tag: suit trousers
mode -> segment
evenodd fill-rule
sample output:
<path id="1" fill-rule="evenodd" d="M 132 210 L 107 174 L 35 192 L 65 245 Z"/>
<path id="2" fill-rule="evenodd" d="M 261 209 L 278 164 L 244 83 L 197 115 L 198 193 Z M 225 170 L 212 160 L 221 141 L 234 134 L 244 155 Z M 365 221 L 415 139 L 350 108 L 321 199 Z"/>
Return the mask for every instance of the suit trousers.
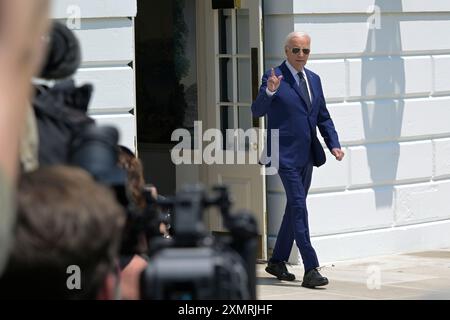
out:
<path id="1" fill-rule="evenodd" d="M 308 222 L 308 213 L 306 203 L 306 199 L 311 182 L 313 167 L 312 158 L 305 167 L 299 168 L 286 168 L 280 167 L 278 172 L 284 187 L 287 199 L 287 202 L 283 219 L 278 234 L 272 257 L 270 261 L 274 262 L 287 261 L 291 251 L 294 239 L 298 247 L 304 264 L 305 272 L 310 270 L 319 266 L 317 255 L 310 241 L 309 227 Z"/>

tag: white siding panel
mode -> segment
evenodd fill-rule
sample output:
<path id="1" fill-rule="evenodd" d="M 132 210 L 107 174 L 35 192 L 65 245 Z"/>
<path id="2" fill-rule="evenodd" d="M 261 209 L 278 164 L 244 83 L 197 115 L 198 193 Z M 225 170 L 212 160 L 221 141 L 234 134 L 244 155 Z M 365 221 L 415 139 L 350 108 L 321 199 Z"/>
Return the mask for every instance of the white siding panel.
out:
<path id="1" fill-rule="evenodd" d="M 324 165 L 319 168 L 314 168 L 313 173 L 312 182 L 310 188 L 310 193 L 326 190 L 332 190 L 345 189 L 349 182 L 348 180 L 349 174 L 348 172 L 349 168 L 349 158 L 346 148 L 342 148 L 346 155 L 343 160 L 340 162 L 335 159 L 328 150 L 325 150 L 327 161 Z M 281 180 L 278 174 L 276 175 L 267 176 L 267 189 L 271 192 L 278 192 L 284 194 L 285 192 Z"/>
<path id="2" fill-rule="evenodd" d="M 297 14 L 312 13 L 333 13 L 337 14 L 342 13 L 360 13 L 373 12 L 373 6 L 377 6 L 381 12 L 397 13 L 416 12 L 450 11 L 450 2 L 443 0 L 429 0 L 425 2 L 422 0 L 403 0 L 399 1 L 387 0 L 325 0 L 303 1 L 290 0 L 285 2 L 293 2 L 293 12 Z M 289 5 L 285 5 L 285 9 L 289 9 Z"/>
<path id="3" fill-rule="evenodd" d="M 446 12 L 450 11 L 450 1 L 442 0 L 429 0 L 425 1 L 421 0 L 401 0 L 402 5 L 401 8 L 403 12 Z M 391 0 L 383 0 L 386 2 Z"/>
<path id="4" fill-rule="evenodd" d="M 373 6 L 375 2 L 374 0 L 348 0 L 344 1 L 338 0 L 326 0 L 304 1 L 298 1 L 292 0 L 294 4 L 294 13 L 299 14 L 305 14 L 314 13 L 318 14 L 323 13 L 364 13 L 370 9 L 370 6 Z"/>
<path id="5" fill-rule="evenodd" d="M 376 96 L 399 95 L 402 90 L 400 82 L 404 83 L 404 71 L 400 74 L 395 73 L 394 76 L 397 78 L 401 77 L 401 79 L 392 79 L 386 72 L 382 72 L 382 70 L 389 70 L 402 69 L 402 60 L 398 58 L 393 61 L 391 58 L 367 58 L 363 59 L 348 59 L 349 87 L 349 97 L 362 97 L 367 98 Z"/>
<path id="6" fill-rule="evenodd" d="M 294 25 L 290 31 L 294 30 L 307 32 L 311 37 L 311 58 L 314 58 L 316 54 L 339 55 L 351 53 L 363 53 L 366 49 L 366 44 L 368 36 L 368 28 L 365 19 L 355 16 L 348 16 L 343 22 L 338 19 L 327 19 L 327 17 L 311 15 L 309 16 L 295 16 L 294 21 Z"/>
<path id="7" fill-rule="evenodd" d="M 404 100 L 404 111 L 401 120 L 401 136 L 404 137 L 425 137 L 435 135 L 450 134 L 450 97 L 441 97 L 443 98 L 424 99 L 408 99 Z"/>
<path id="8" fill-rule="evenodd" d="M 74 11 L 70 8 L 74 6 L 79 8 L 82 18 L 121 17 L 127 17 L 136 16 L 137 7 L 136 0 L 56 0 L 52 1 L 51 14 L 53 18 L 63 19 L 72 15 Z"/>
<path id="9" fill-rule="evenodd" d="M 325 150 L 327 161 L 324 165 L 318 168 L 314 168 L 310 193 L 327 190 L 334 189 L 345 189 L 349 183 L 349 160 L 347 148 L 343 148 L 343 150 L 346 154 L 342 161 L 337 161 L 334 156 L 330 153 L 328 149 Z"/>
<path id="10" fill-rule="evenodd" d="M 343 100 L 346 95 L 346 87 L 345 64 L 344 60 L 315 60 L 309 61 L 306 67 L 310 69 L 316 73 L 320 76 L 324 94 L 325 98 L 330 101 Z"/>
<path id="11" fill-rule="evenodd" d="M 404 58 L 396 57 L 371 57 L 373 58 L 352 59 L 348 59 L 349 75 L 349 93 L 350 97 L 363 97 L 364 99 L 380 97 L 400 96 L 407 95 L 428 95 L 431 91 L 431 76 L 432 72 L 431 65 L 431 59 L 428 57 L 408 57 Z"/>
<path id="12" fill-rule="evenodd" d="M 448 177 L 450 176 L 450 138 L 444 139 L 438 139 L 433 141 L 434 145 L 435 159 L 435 173 L 434 171 L 435 178 Z M 446 201 L 448 206 L 450 207 L 447 199 Z"/>
<path id="13" fill-rule="evenodd" d="M 383 188 L 367 189 L 355 191 L 311 195 L 308 199 L 308 205 L 310 232 L 312 236 L 358 231 L 392 226 L 393 222 L 393 211 L 392 188 L 387 187 Z"/>
<path id="14" fill-rule="evenodd" d="M 134 71 L 129 67 L 113 67 L 109 68 L 83 68 L 78 71 L 76 78 L 78 84 L 91 83 L 94 85 L 94 92 L 90 107 L 90 112 L 127 112 L 134 107 Z"/>
<path id="15" fill-rule="evenodd" d="M 440 220 L 445 219 L 450 219 L 450 207 L 448 201 L 450 193 L 450 182 L 448 181 L 435 183 L 415 185 L 399 186 L 395 186 L 397 202 L 395 214 L 395 221 L 396 225 L 402 225 L 425 222 Z"/>
<path id="16" fill-rule="evenodd" d="M 435 135 L 450 135 L 450 128 L 449 124 L 450 114 L 450 97 L 440 97 L 436 98 L 402 99 L 398 100 L 390 99 L 369 101 L 350 103 L 329 104 L 328 107 L 340 139 L 342 144 L 368 143 L 388 141 L 394 141 L 403 139 L 420 138 L 425 138 Z"/>
<path id="17" fill-rule="evenodd" d="M 400 25 L 402 49 L 405 51 L 419 51 L 442 50 L 449 51 L 450 47 L 450 37 L 443 36 L 442 32 L 437 32 L 439 31 L 450 30 L 450 13 L 447 14 L 435 15 L 429 20 L 424 20 L 419 16 L 413 18 L 406 21 L 399 21 Z"/>
<path id="18" fill-rule="evenodd" d="M 269 58 L 282 56 L 285 37 L 290 32 L 295 30 L 308 32 L 312 38 L 311 48 L 312 48 L 311 58 L 323 55 L 331 56 L 356 55 L 373 55 L 388 54 L 397 55 L 405 53 L 444 52 L 450 52 L 450 37 L 443 37 L 437 30 L 450 30 L 450 13 L 423 14 L 413 13 L 408 15 L 396 14 L 381 14 L 379 21 L 371 21 L 368 14 L 318 15 L 314 14 L 302 15 L 271 15 L 267 17 L 265 27 L 271 31 L 265 34 L 266 52 Z"/>
<path id="19" fill-rule="evenodd" d="M 125 65 L 132 61 L 134 56 L 134 38 L 132 21 L 126 18 L 114 18 L 112 19 L 87 19 L 82 21 L 81 30 L 74 30 L 82 44 L 82 52 L 83 64 L 88 65 L 111 64 L 120 64 Z"/>
<path id="20" fill-rule="evenodd" d="M 375 101 L 369 101 L 345 104 L 330 104 L 328 107 L 340 139 L 342 144 L 351 143 L 376 142 L 394 140 L 398 139 L 399 135 L 401 116 L 403 111 L 397 100 L 377 100 Z"/>
<path id="21" fill-rule="evenodd" d="M 395 254 L 418 251 L 436 250 L 438 248 L 447 248 L 450 241 L 450 220 L 427 223 L 391 228 L 380 229 L 363 232 L 348 233 L 326 236 L 312 237 L 312 243 L 319 256 L 321 263 L 333 262 L 338 260 L 353 259 L 380 255 Z"/>
<path id="22" fill-rule="evenodd" d="M 119 130 L 119 144 L 123 145 L 127 147 L 135 153 L 134 139 L 136 130 L 135 119 L 134 115 L 128 114 L 119 114 L 117 115 L 95 115 L 91 116 L 96 120 L 97 125 L 111 125 L 115 127 Z"/>
<path id="23" fill-rule="evenodd" d="M 333 120 L 334 124 L 340 140 L 341 144 L 353 143 L 358 142 L 363 142 L 365 136 L 365 128 L 363 119 L 363 115 L 361 103 L 340 103 L 338 104 L 327 104 L 327 107 Z"/>
<path id="24" fill-rule="evenodd" d="M 363 147 L 354 147 L 350 148 L 351 167 L 351 186 L 366 185 L 370 185 L 374 183 L 394 183 L 398 181 L 407 180 L 427 179 L 432 177 L 432 146 L 431 141 L 425 141 L 421 142 L 389 143 L 368 145 Z"/>
<path id="25" fill-rule="evenodd" d="M 413 94 L 430 95 L 432 88 L 432 72 L 431 57 L 404 57 L 404 67 L 405 75 L 404 73 L 405 83 L 405 95 Z"/>
<path id="26" fill-rule="evenodd" d="M 308 32 L 312 38 L 312 56 L 325 54 L 330 56 L 357 55 L 364 55 L 397 54 L 401 53 L 402 47 L 402 41 L 400 29 L 400 20 L 402 16 L 393 14 L 393 15 L 382 16 L 380 21 L 376 21 L 368 20 L 368 15 L 364 14 L 346 14 L 342 15 L 298 15 L 294 16 L 294 24 L 295 30 L 302 30 Z"/>
<path id="27" fill-rule="evenodd" d="M 441 56 L 433 56 L 434 66 L 434 88 L 433 93 L 450 93 L 450 55 L 443 55 Z"/>

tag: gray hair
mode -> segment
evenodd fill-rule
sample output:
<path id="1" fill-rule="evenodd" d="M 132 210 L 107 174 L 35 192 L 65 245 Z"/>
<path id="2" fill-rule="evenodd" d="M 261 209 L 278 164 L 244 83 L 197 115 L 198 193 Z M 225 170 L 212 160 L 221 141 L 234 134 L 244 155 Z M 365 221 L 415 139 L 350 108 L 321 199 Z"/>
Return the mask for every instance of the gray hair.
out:
<path id="1" fill-rule="evenodd" d="M 297 31 L 295 31 L 290 33 L 286 36 L 285 43 L 285 47 L 287 47 L 288 46 L 290 41 L 294 38 L 303 37 L 307 37 L 310 41 L 311 39 L 311 37 L 305 32 Z"/>

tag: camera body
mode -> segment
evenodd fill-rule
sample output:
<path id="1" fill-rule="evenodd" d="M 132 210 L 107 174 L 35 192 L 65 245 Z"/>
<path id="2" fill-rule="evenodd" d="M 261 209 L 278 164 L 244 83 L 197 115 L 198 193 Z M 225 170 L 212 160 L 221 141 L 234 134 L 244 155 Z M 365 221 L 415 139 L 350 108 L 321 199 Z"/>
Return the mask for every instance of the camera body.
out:
<path id="1" fill-rule="evenodd" d="M 142 275 L 141 290 L 141 298 L 147 300 L 204 300 L 219 299 L 223 300 L 230 299 L 250 299 L 249 288 L 244 284 L 248 283 L 247 275 L 242 265 L 242 261 L 236 253 L 230 250 L 218 250 L 213 247 L 183 248 L 166 248 L 151 257 L 151 262 Z"/>
<path id="2" fill-rule="evenodd" d="M 150 264 L 141 275 L 140 283 L 141 299 L 152 300 L 156 299 L 183 300 L 213 300 L 217 299 L 224 300 L 238 299 L 243 300 L 256 299 L 256 263 L 257 241 L 257 224 L 251 213 L 243 211 L 231 215 L 230 211 L 231 203 L 228 190 L 225 186 L 216 186 L 212 195 L 208 195 L 200 184 L 187 187 L 180 191 L 174 199 L 169 199 L 159 202 L 159 206 L 172 208 L 172 223 L 175 231 L 172 239 L 153 243 L 150 252 Z M 230 234 L 219 236 L 214 236 L 209 233 L 203 221 L 204 211 L 214 206 L 219 208 L 224 225 L 228 230 Z"/>

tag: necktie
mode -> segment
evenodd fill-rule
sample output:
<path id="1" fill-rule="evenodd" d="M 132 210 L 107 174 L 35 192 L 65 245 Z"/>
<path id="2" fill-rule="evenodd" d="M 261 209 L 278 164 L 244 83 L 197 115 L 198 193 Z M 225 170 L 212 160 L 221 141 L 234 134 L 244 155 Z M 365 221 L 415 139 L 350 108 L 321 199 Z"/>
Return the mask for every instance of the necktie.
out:
<path id="1" fill-rule="evenodd" d="M 306 81 L 302 72 L 300 72 L 298 73 L 299 79 L 299 86 L 302 94 L 306 99 L 308 110 L 309 112 L 311 109 L 311 101 L 307 86 Z"/>

